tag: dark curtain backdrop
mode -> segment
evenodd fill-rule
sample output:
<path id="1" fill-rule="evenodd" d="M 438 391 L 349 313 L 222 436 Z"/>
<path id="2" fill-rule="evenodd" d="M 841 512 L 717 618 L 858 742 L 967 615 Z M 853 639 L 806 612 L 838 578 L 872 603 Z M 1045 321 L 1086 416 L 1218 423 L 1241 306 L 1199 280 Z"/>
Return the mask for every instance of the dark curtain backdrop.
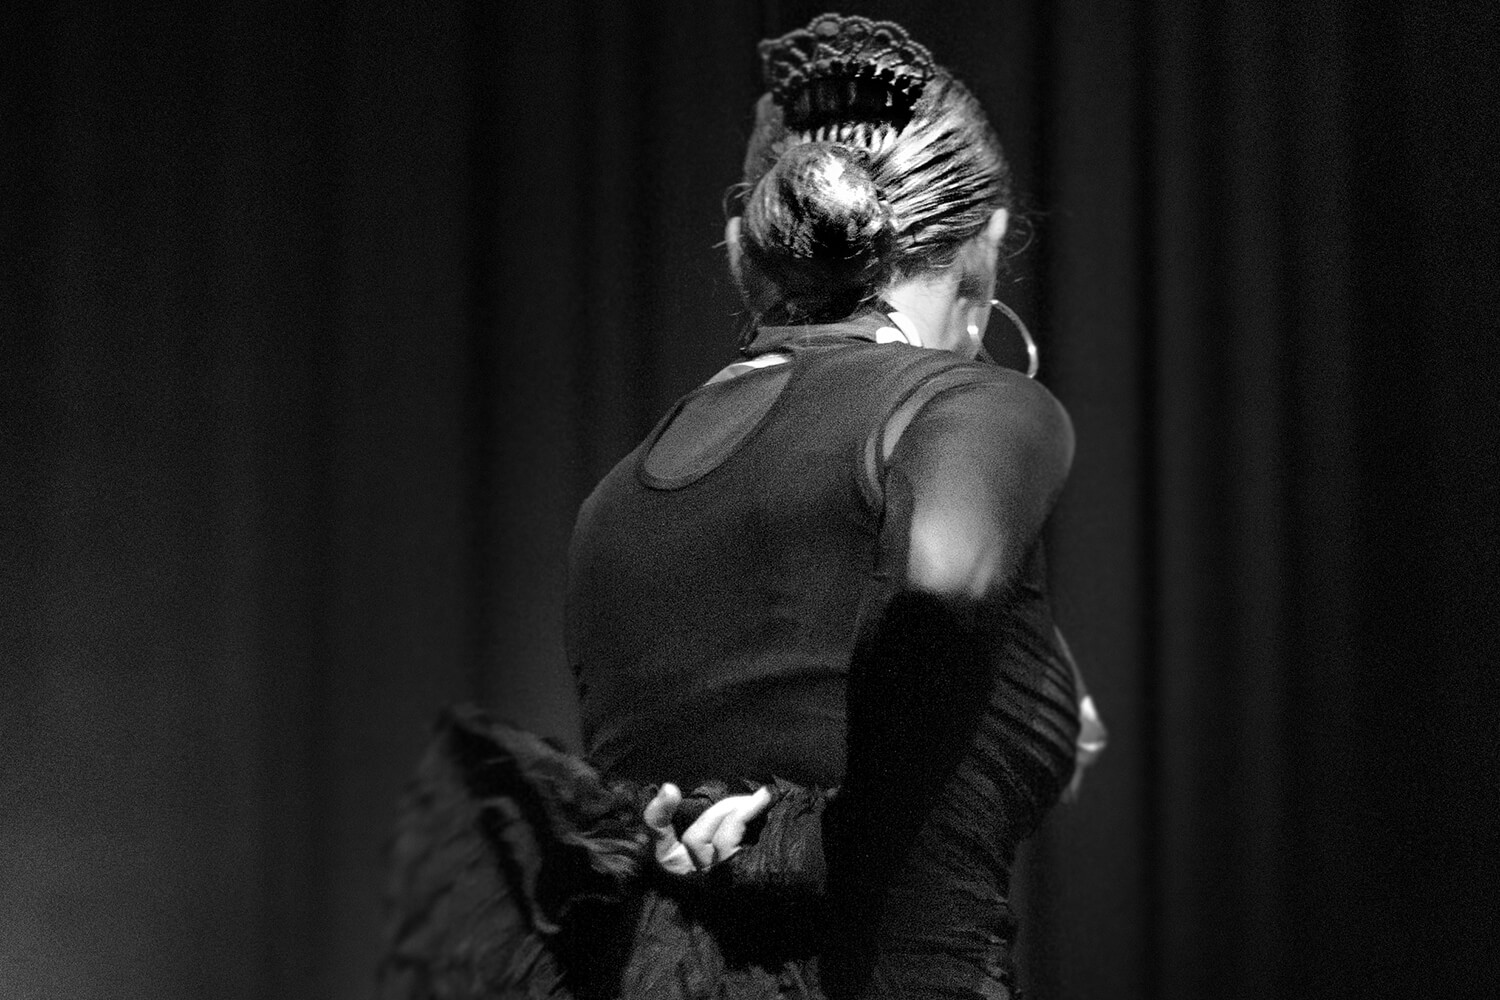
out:
<path id="1" fill-rule="evenodd" d="M 725 362 L 741 320 L 721 263 L 722 192 L 736 177 L 756 87 L 755 40 L 806 22 L 822 2 L 615 6 L 581 3 L 261 4 L 26 6 L 0 14 L 0 677 L 0 994 L 9 997 L 363 997 L 377 951 L 380 850 L 398 791 L 439 704 L 474 697 L 539 730 L 577 741 L 560 631 L 565 544 L 577 503 L 678 395 Z M 1494 996 L 1497 542 L 1496 17 L 1491 7 L 1364 1 L 849 3 L 904 22 L 978 91 L 1010 149 L 1036 234 L 1003 292 L 1040 334 L 1045 380 L 1072 410 L 1081 447 L 1052 538 L 1057 605 L 1113 731 L 1079 805 L 1060 809 L 1023 861 L 1026 975 L 1037 997 L 1181 1000 L 1238 996 Z"/>

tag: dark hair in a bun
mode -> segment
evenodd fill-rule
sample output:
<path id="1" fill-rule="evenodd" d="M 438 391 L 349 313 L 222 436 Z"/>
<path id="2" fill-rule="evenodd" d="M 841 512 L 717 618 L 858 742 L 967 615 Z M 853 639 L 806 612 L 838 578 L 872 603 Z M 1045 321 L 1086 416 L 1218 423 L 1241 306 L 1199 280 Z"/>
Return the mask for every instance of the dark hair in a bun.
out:
<path id="1" fill-rule="evenodd" d="M 743 204 L 742 249 L 758 271 L 778 289 L 788 321 L 815 322 L 839 319 L 856 310 L 872 289 L 883 284 L 895 234 L 892 213 L 870 175 L 868 151 L 838 143 L 810 142 L 789 148 L 757 182 Z"/>
<path id="2" fill-rule="evenodd" d="M 772 286 L 771 302 L 761 309 L 761 322 L 819 322 L 842 318 L 876 297 L 892 280 L 947 268 L 998 208 L 1014 209 L 1011 174 L 996 133 L 973 94 L 894 25 L 825 14 L 804 31 L 761 44 L 770 91 L 758 102 L 755 128 L 748 145 L 741 184 L 742 250 Z M 906 47 L 897 52 L 901 66 L 916 65 L 921 73 L 876 71 L 885 63 L 862 64 L 863 50 L 848 46 L 848 58 L 825 60 L 821 41 L 870 36 L 873 28 Z M 790 79 L 777 71 L 789 61 L 796 67 Z M 837 164 L 839 182 L 829 179 Z"/>

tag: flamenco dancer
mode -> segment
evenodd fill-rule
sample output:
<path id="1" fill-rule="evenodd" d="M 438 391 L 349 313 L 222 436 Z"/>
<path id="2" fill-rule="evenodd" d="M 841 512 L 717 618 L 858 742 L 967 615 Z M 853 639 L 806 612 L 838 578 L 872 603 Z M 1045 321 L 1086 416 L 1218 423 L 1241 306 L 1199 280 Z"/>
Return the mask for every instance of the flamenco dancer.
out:
<path id="1" fill-rule="evenodd" d="M 448 711 L 405 803 L 392 850 L 391 909 L 380 995 L 390 998 L 1014 998 L 1008 882 L 1015 851 L 1102 744 L 1103 733 L 1050 613 L 1040 535 L 1069 470 L 1074 439 L 1067 413 L 1038 381 L 990 362 L 982 349 L 1013 205 L 1010 172 L 996 134 L 973 95 L 897 24 L 828 14 L 760 47 L 765 83 L 726 235 L 729 267 L 754 319 L 735 362 L 677 402 L 650 435 L 600 482 L 579 513 L 570 553 L 566 647 L 577 682 L 586 750 L 582 760 L 472 708 Z"/>

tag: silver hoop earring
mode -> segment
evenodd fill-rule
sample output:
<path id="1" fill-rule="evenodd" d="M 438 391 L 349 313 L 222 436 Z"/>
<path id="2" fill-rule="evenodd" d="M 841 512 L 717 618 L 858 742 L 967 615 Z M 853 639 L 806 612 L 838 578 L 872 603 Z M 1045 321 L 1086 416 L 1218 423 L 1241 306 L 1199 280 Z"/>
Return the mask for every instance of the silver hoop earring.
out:
<path id="1" fill-rule="evenodd" d="M 1039 354 L 1037 346 L 1031 334 L 1019 315 L 1007 305 L 997 299 L 991 299 L 990 306 L 994 309 L 1004 314 L 1017 329 L 1021 335 L 1025 343 L 1028 356 L 1028 368 L 1026 373 L 1028 378 L 1035 378 L 1039 368 Z"/>

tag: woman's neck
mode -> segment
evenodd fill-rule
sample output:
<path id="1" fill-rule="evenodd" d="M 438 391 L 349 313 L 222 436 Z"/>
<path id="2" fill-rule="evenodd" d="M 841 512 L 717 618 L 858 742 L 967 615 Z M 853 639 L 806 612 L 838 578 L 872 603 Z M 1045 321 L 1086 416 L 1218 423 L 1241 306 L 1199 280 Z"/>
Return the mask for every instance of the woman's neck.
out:
<path id="1" fill-rule="evenodd" d="M 963 353 L 970 352 L 972 342 L 967 333 L 968 312 L 970 305 L 958 297 L 958 279 L 950 273 L 944 272 L 906 279 L 887 288 L 881 297 L 914 325 L 921 335 L 922 346 Z"/>

